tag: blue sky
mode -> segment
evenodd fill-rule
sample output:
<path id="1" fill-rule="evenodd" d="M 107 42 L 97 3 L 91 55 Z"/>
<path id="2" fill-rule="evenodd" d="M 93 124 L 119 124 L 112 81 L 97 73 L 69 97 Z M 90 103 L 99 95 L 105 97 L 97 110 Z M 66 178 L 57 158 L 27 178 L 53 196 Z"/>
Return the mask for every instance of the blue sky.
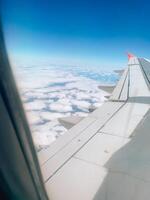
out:
<path id="1" fill-rule="evenodd" d="M 124 1 L 114 0 L 73 0 L 32 0 L 28 1 L 12 0 L 4 0 L 2 6 L 2 18 L 7 47 L 9 54 L 13 57 L 32 60 L 33 58 L 38 59 L 48 60 L 53 63 L 90 65 L 111 67 L 121 67 L 125 64 L 127 59 L 125 53 L 128 51 L 140 56 L 150 58 L 150 13 L 149 11 L 150 5 L 149 1 L 143 0 L 128 0 Z"/>

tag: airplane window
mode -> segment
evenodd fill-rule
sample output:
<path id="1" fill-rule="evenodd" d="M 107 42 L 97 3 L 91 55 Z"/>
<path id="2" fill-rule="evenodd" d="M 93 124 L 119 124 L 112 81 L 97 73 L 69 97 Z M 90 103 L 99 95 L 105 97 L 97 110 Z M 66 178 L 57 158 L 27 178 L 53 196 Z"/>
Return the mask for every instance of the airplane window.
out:
<path id="1" fill-rule="evenodd" d="M 20 1 L 14 0 L 10 2 L 7 0 L 3 4 L 3 16 L 2 20 L 3 24 L 5 40 L 9 58 L 17 84 L 23 104 L 31 129 L 33 138 L 37 151 L 39 151 L 48 147 L 58 138 L 79 122 L 91 112 L 100 106 L 106 100 L 105 96 L 109 94 L 99 89 L 99 84 L 107 84 L 114 85 L 118 79 L 118 77 L 109 66 L 110 65 L 109 61 L 105 64 L 99 59 L 101 50 L 93 39 L 89 40 L 85 32 L 79 37 L 77 32 L 75 36 L 72 32 L 78 26 L 85 25 L 85 30 L 87 29 L 89 21 L 83 18 L 83 22 L 77 19 L 77 22 L 74 18 L 76 10 L 67 14 L 62 4 L 50 3 L 45 0 L 45 4 L 33 1 L 28 4 L 24 1 Z M 68 15 L 72 18 L 74 25 L 69 24 Z M 60 11 L 63 16 L 61 20 L 61 16 L 57 16 Z"/>
<path id="2" fill-rule="evenodd" d="M 58 200 L 84 200 L 113 199 L 117 200 L 124 199 L 149 199 L 150 193 L 150 170 L 149 166 L 150 160 L 149 152 L 150 108 L 150 71 L 149 50 L 150 35 L 148 26 L 150 17 L 149 6 L 147 2 L 133 1 L 112 1 L 84 0 L 32 0 L 28 1 L 12 0 L 2 0 L 1 12 L 3 34 L 0 27 L 0 45 L 1 51 L 0 60 L 0 111 L 1 116 L 0 125 L 1 140 L 0 151 L 0 161 L 2 165 L 0 169 L 0 192 L 11 193 L 15 199 L 22 199 L 45 200 L 49 199 Z M 12 71 L 20 95 L 20 99 L 12 75 Z M 10 66 L 5 53 L 5 45 L 7 50 Z M 127 50 L 132 52 L 124 55 Z M 3 35 L 6 44 L 3 43 Z"/>

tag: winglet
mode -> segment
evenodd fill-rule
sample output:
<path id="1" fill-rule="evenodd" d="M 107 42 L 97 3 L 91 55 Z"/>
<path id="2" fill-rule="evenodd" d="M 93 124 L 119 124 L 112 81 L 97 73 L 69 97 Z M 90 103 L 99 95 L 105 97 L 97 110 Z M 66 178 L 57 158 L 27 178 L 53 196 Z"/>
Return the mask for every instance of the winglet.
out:
<path id="1" fill-rule="evenodd" d="M 128 57 L 128 60 L 130 60 L 130 58 L 136 57 L 132 54 L 131 53 L 127 53 Z"/>

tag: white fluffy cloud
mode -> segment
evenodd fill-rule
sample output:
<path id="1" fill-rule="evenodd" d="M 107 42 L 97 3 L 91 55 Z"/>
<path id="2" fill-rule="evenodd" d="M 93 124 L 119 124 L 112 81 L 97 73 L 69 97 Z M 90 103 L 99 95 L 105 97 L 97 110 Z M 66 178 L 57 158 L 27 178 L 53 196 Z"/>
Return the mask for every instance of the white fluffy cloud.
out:
<path id="1" fill-rule="evenodd" d="M 35 124 L 39 124 L 43 122 L 41 118 L 40 117 L 38 112 L 31 111 L 27 111 L 26 113 L 28 120 L 31 125 Z"/>
<path id="2" fill-rule="evenodd" d="M 45 112 L 41 112 L 40 114 L 41 118 L 47 120 L 51 121 L 52 120 L 57 119 L 64 116 L 63 114 L 57 113 Z"/>
<path id="3" fill-rule="evenodd" d="M 77 106 L 79 108 L 84 109 L 88 109 L 91 104 L 88 102 L 83 100 L 79 101 L 81 100 L 74 100 L 74 98 L 71 102 L 72 104 Z"/>
<path id="4" fill-rule="evenodd" d="M 72 107 L 69 105 L 62 103 L 56 103 L 58 102 L 50 104 L 49 108 L 54 111 L 61 112 L 59 113 L 64 112 L 71 112 L 72 111 Z"/>
<path id="5" fill-rule="evenodd" d="M 79 67 L 67 67 L 47 65 L 36 65 L 32 66 L 27 66 L 15 67 L 16 77 L 19 84 L 18 85 L 20 92 L 31 128 L 34 141 L 36 146 L 38 150 L 42 148 L 46 147 L 52 143 L 55 139 L 66 132 L 66 129 L 59 123 L 57 119 L 61 117 L 73 115 L 84 116 L 88 116 L 88 109 L 91 105 L 97 107 L 101 105 L 104 100 L 105 93 L 98 89 L 98 85 L 104 81 L 107 82 L 114 82 L 114 75 L 112 74 L 98 72 L 87 69 L 83 69 Z"/>
<path id="6" fill-rule="evenodd" d="M 41 100 L 40 101 L 38 100 L 34 100 L 36 101 L 25 103 L 24 105 L 25 109 L 29 111 L 29 110 L 33 111 L 31 110 L 40 110 L 45 108 L 46 107 L 45 103 Z"/>

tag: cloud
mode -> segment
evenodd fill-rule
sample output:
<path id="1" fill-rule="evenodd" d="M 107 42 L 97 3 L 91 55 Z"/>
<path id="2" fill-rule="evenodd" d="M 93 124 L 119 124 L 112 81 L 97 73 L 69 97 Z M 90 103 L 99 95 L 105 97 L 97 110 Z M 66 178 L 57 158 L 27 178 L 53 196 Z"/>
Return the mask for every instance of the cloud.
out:
<path id="1" fill-rule="evenodd" d="M 103 97 L 106 93 L 97 88 L 99 84 L 108 82 L 109 83 L 113 82 L 114 83 L 117 78 L 115 79 L 114 73 L 103 73 L 99 71 L 93 71 L 89 69 L 83 69 L 79 67 L 72 67 L 45 65 L 41 65 L 27 66 L 23 65 L 21 66 L 15 67 L 15 72 L 16 78 L 24 106 L 31 129 L 33 138 L 36 146 L 37 150 L 39 150 L 48 146 L 60 136 L 64 134 L 67 130 L 58 122 L 58 118 L 72 115 L 81 116 L 88 116 L 89 106 L 100 107 L 105 98 Z"/>
<path id="2" fill-rule="evenodd" d="M 72 105 L 78 106 L 76 107 L 83 109 L 87 109 L 88 111 L 88 109 L 91 104 L 89 102 L 81 100 L 82 101 L 77 100 L 73 100 L 71 101 Z"/>
<path id="3" fill-rule="evenodd" d="M 26 113 L 29 123 L 29 124 L 33 125 L 37 124 L 41 124 L 43 122 L 41 118 L 40 117 L 38 112 L 35 112 L 31 110 L 30 113 L 28 110 Z"/>
<path id="4" fill-rule="evenodd" d="M 59 113 L 45 112 L 41 112 L 40 115 L 41 118 L 45 120 L 51 121 L 52 120 L 57 119 L 64 116 L 64 115 Z"/>
<path id="5" fill-rule="evenodd" d="M 42 135 L 40 131 L 35 131 L 33 136 L 33 140 L 36 145 L 36 147 L 37 151 L 49 146 L 50 144 L 51 143 L 55 141 L 56 139 L 54 136 L 54 134 L 49 134 L 48 136 L 47 132 L 42 132 Z"/>
<path id="6" fill-rule="evenodd" d="M 33 111 L 34 110 L 41 110 L 45 108 L 46 106 L 46 104 L 41 100 L 35 100 L 32 102 L 26 103 L 24 104 L 25 110 L 29 111 L 29 110 Z"/>
<path id="7" fill-rule="evenodd" d="M 72 110 L 72 106 L 68 105 L 67 105 L 63 103 L 55 102 L 57 103 L 54 103 L 50 104 L 49 108 L 53 111 L 56 111 L 61 113 L 62 112 L 71 112 Z"/>

